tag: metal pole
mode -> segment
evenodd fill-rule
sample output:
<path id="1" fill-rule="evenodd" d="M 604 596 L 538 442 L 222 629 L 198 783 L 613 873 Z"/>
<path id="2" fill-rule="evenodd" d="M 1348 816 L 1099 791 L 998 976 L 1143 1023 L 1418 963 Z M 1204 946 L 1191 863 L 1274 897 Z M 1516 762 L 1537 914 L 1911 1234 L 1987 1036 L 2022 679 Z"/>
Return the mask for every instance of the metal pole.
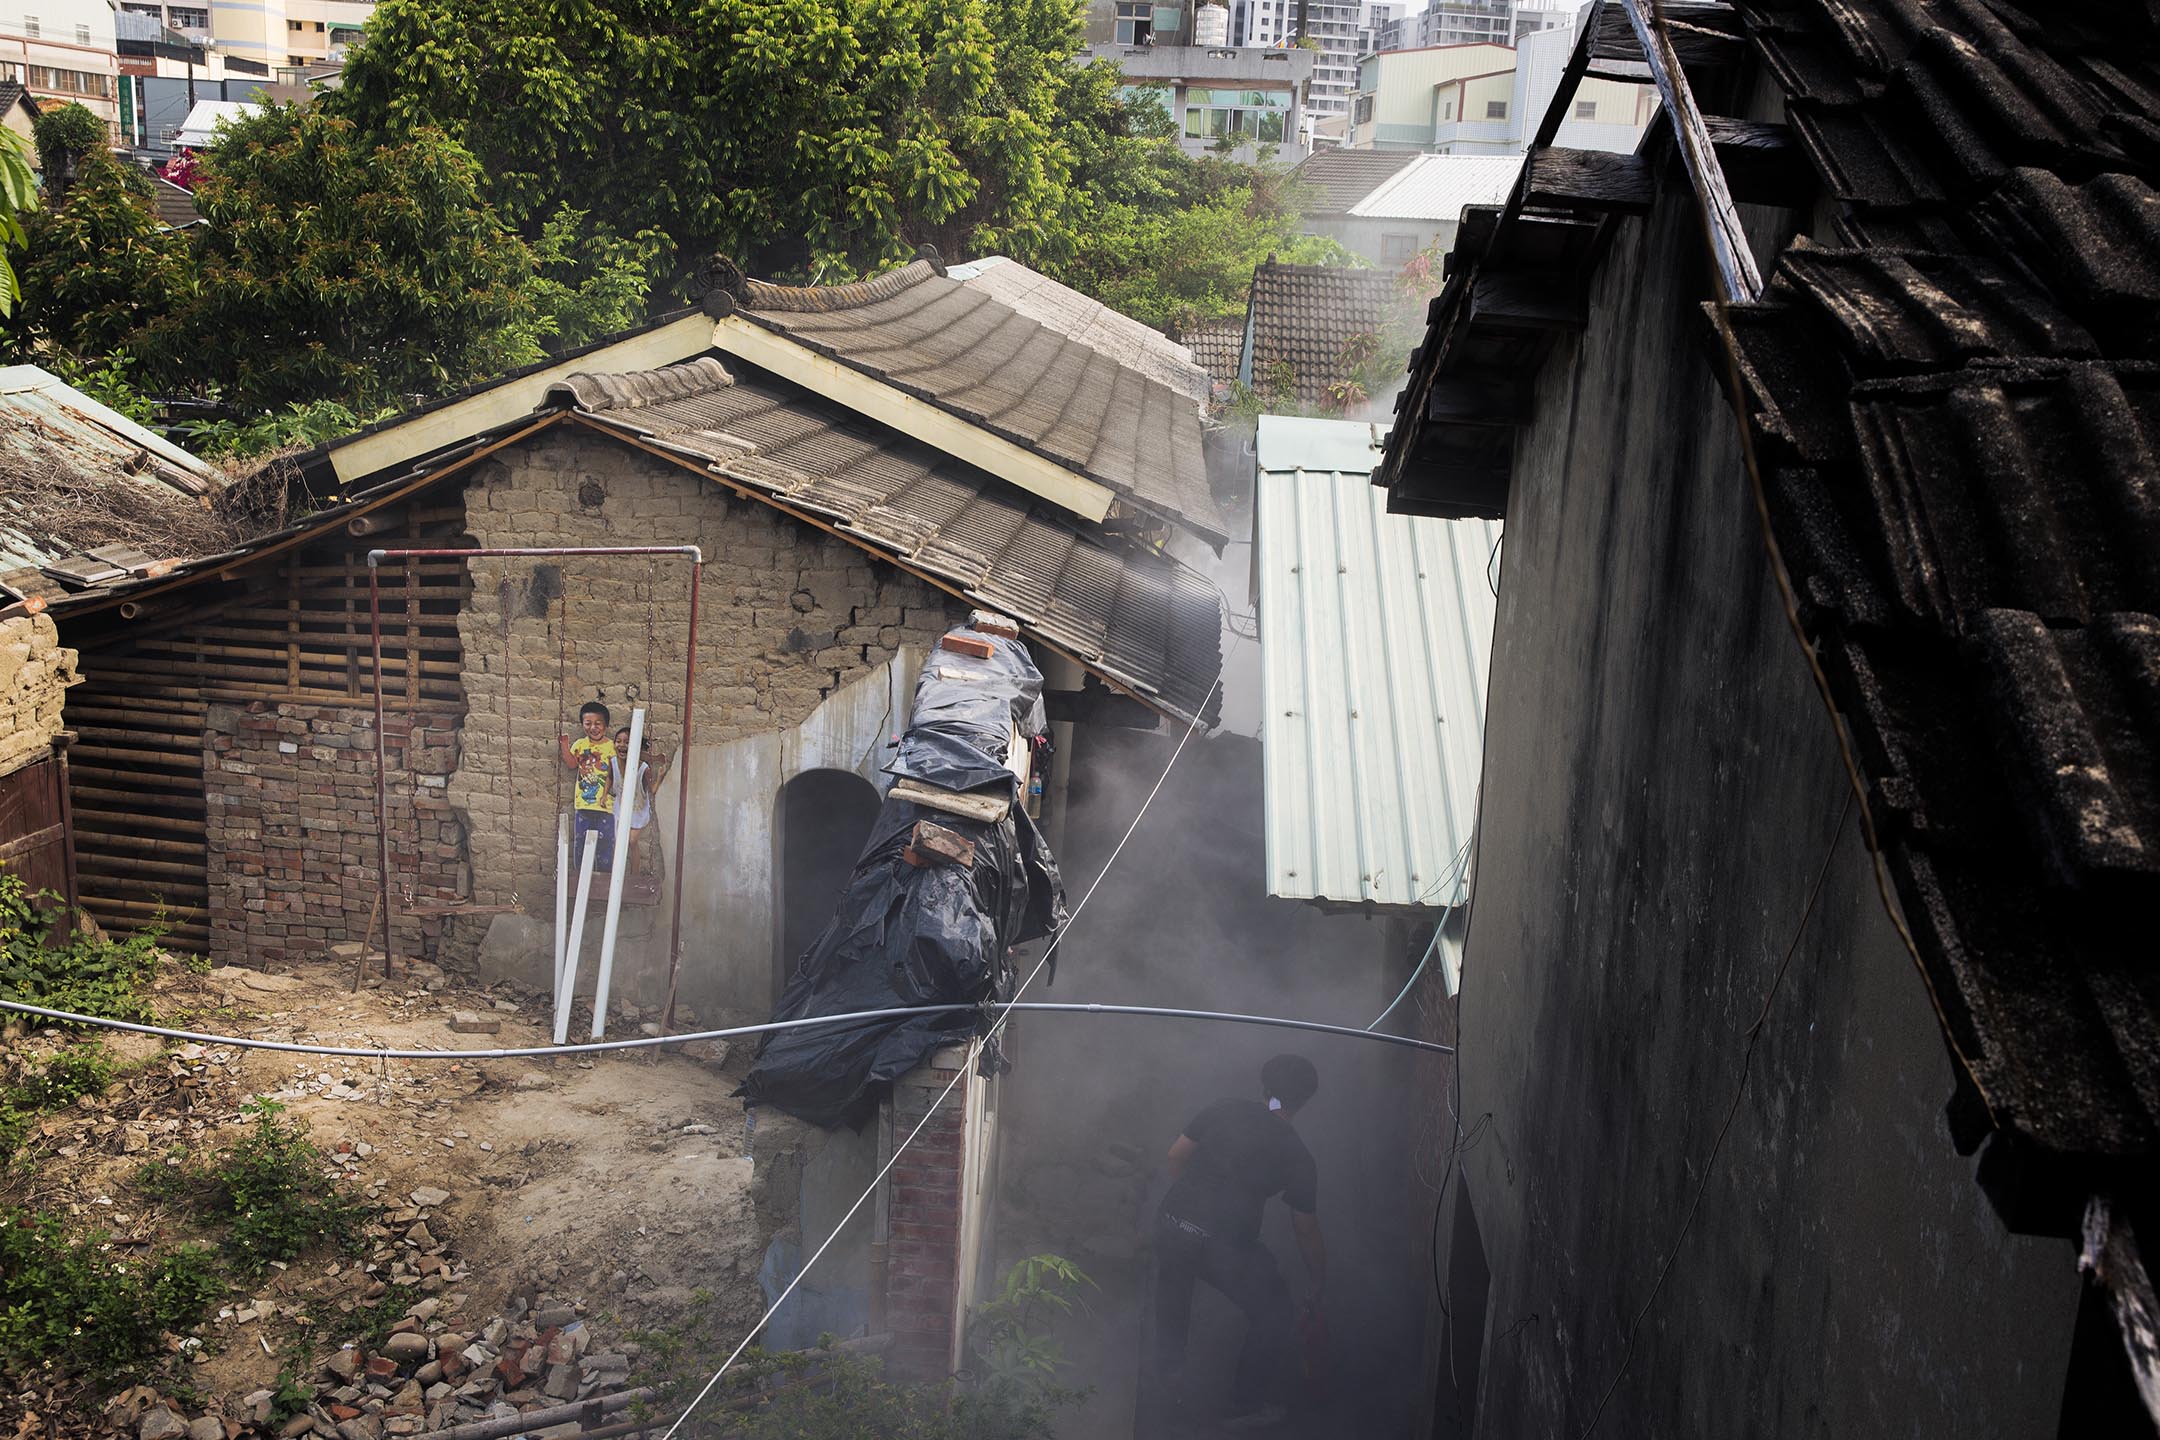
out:
<path id="1" fill-rule="evenodd" d="M 372 549 L 368 554 L 370 620 L 376 742 L 376 773 L 381 903 L 384 920 L 385 977 L 395 973 L 394 929 L 395 913 L 390 874 L 390 849 L 388 826 L 385 714 L 382 685 L 381 622 L 379 598 L 379 564 L 386 552 Z M 367 940 L 364 936 L 360 961 L 364 967 Z M 418 663 L 415 654 L 406 656 L 408 667 Z"/>
<path id="2" fill-rule="evenodd" d="M 678 817 L 675 846 L 671 928 L 670 932 L 668 993 L 662 1021 L 663 1033 L 673 1028 L 681 957 L 681 916 L 684 874 L 687 865 L 686 844 L 687 807 L 692 763 L 692 728 L 700 590 L 703 564 L 701 553 L 693 562 L 690 589 L 688 636 L 678 778 Z"/>
<path id="3" fill-rule="evenodd" d="M 623 776 L 622 792 L 616 797 L 616 830 L 611 853 L 609 893 L 604 916 L 591 1038 L 597 1040 L 604 1038 L 605 1015 L 610 995 L 613 961 L 623 894 L 630 880 L 623 865 L 636 809 L 639 763 L 647 711 L 643 706 L 632 710 L 628 752 L 619 759 Z"/>

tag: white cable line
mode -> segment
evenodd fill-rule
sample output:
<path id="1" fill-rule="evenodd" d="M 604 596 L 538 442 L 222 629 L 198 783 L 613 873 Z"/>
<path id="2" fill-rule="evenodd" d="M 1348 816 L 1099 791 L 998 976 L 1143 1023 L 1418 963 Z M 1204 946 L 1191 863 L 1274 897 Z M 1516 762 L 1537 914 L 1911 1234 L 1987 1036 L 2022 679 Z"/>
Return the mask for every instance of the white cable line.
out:
<path id="1" fill-rule="evenodd" d="M 546 1057 L 651 1047 L 882 1019 L 978 1010 L 979 1006 L 966 1003 L 876 1009 L 664 1036 L 577 1044 L 479 1049 L 420 1049 L 366 1048 L 273 1041 L 143 1024 L 0 999 L 0 1010 L 61 1022 L 233 1048 L 367 1060 L 484 1060 Z M 1359 1037 L 1416 1047 L 1434 1048 L 1430 1042 L 1290 1017 L 1103 1003 L 1016 1002 L 1011 1008 L 1031 1012 L 1146 1016 L 1253 1024 Z"/>
<path id="2" fill-rule="evenodd" d="M 1446 924 L 1446 917 L 1444 913 L 1423 955 L 1402 989 L 1381 1014 L 1363 1028 L 1367 1031 L 1375 1031 L 1401 1004 L 1410 993 L 1437 949 Z M 1434 891 L 1442 885 L 1452 886 L 1458 883 L 1465 870 L 1475 837 L 1474 832 L 1459 849 L 1448 875 L 1435 884 Z"/>
<path id="3" fill-rule="evenodd" d="M 871 1197 L 966 1073 L 964 1063 L 927 1107 L 921 1119 L 896 1148 L 867 1187 L 754 1325 L 662 1436 L 660 1440 L 671 1440 L 735 1363 L 844 1230 L 851 1219 Z M 1116 862 L 1172 771 L 1221 683 L 1221 671 L 1203 699 L 1165 767 L 1127 829 L 1082 898 L 983 1037 L 993 1041 L 1023 994 L 1056 952 Z"/>

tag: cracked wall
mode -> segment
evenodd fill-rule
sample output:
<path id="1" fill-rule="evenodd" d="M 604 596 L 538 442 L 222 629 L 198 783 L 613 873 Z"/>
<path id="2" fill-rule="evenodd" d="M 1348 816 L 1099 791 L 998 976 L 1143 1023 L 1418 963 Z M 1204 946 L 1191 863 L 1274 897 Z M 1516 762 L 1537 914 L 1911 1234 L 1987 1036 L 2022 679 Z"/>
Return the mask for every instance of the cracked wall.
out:
<path id="1" fill-rule="evenodd" d="M 683 997 L 694 1005 L 754 1013 L 769 1004 L 772 969 L 772 828 L 779 783 L 806 768 L 843 768 L 875 778 L 890 720 L 903 717 L 916 660 L 966 607 L 850 544 L 657 457 L 564 425 L 482 462 L 466 482 L 469 528 L 479 546 L 700 545 L 704 553 L 684 921 Z M 669 754 L 680 754 L 689 564 L 679 559 L 584 557 L 563 560 L 475 559 L 471 599 L 460 620 L 469 708 L 448 799 L 466 816 L 476 903 L 520 906 L 528 919 L 498 924 L 480 954 L 484 967 L 543 979 L 553 906 L 557 819 L 570 804 L 555 737 L 572 732 L 579 704 L 599 698 L 624 725 L 634 704 L 649 705 L 648 730 Z M 659 906 L 625 907 L 615 986 L 630 1003 L 653 1004 L 664 994 L 668 919 L 664 882 Z M 658 798 L 655 830 L 672 858 L 680 759 Z"/>

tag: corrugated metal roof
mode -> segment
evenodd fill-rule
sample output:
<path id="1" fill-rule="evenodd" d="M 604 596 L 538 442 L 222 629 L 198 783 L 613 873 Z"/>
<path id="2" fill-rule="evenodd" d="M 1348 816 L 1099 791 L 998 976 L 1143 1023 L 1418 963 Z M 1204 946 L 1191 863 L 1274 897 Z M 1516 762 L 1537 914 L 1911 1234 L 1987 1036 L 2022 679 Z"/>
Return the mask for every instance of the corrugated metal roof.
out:
<path id="1" fill-rule="evenodd" d="M 258 102 L 221 100 L 198 100 L 192 105 L 174 139 L 174 145 L 191 148 L 208 148 L 216 143 L 216 133 L 221 125 L 246 120 L 262 113 L 264 106 Z"/>
<path id="2" fill-rule="evenodd" d="M 1415 163 L 1405 166 L 1349 210 L 1353 216 L 1448 221 L 1457 220 L 1464 206 L 1504 203 L 1521 168 L 1522 156 L 1452 155 L 1430 154 L 1416 156 Z"/>
<path id="3" fill-rule="evenodd" d="M 1266 846 L 1269 894 L 1289 898 L 1396 906 L 1450 907 L 1467 899 L 1468 847 L 1476 816 L 1486 684 L 1496 603 L 1490 577 L 1501 526 L 1487 521 L 1448 521 L 1388 514 L 1386 492 L 1370 482 L 1382 456 L 1382 431 L 1362 422 L 1263 416 L 1258 421 L 1257 559 L 1262 667 Z"/>

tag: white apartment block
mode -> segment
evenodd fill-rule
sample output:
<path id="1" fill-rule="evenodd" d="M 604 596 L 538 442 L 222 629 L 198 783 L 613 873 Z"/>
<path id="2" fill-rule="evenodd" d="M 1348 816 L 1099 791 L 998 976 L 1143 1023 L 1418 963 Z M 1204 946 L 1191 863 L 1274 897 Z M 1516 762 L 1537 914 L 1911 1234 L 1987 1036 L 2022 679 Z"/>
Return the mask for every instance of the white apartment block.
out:
<path id="1" fill-rule="evenodd" d="M 1347 113 L 1350 95 L 1355 86 L 1362 15 L 1359 0 L 1303 0 L 1304 34 L 1315 50 L 1315 62 L 1306 109 L 1317 118 Z M 1300 0 L 1247 0 L 1242 8 L 1245 24 L 1242 45 L 1279 48 L 1294 44 L 1299 36 Z M 1233 15 L 1233 37 L 1236 33 L 1237 15 Z"/>

